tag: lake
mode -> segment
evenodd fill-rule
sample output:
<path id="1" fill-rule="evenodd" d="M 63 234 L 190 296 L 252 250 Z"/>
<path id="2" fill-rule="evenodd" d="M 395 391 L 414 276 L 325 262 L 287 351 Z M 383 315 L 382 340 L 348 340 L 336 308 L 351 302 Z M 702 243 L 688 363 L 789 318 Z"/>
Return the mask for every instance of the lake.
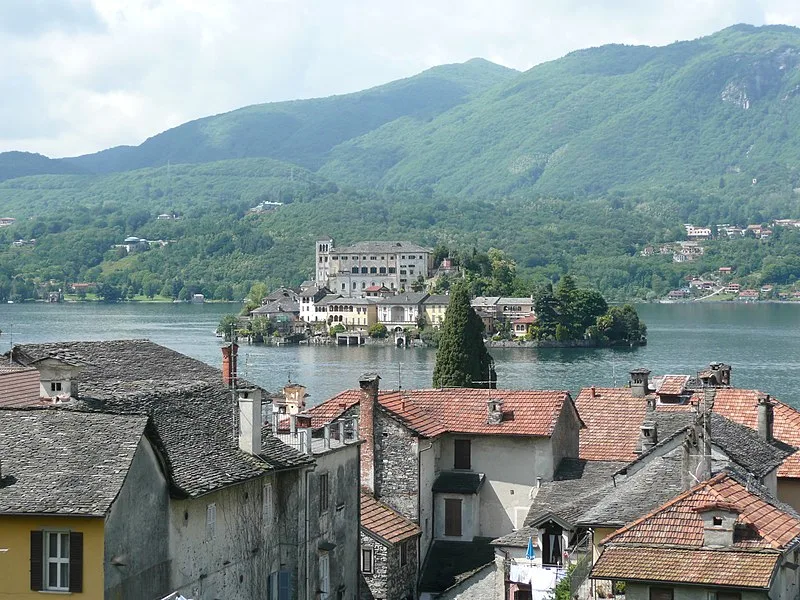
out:
<path id="1" fill-rule="evenodd" d="M 606 386 L 626 384 L 628 370 L 644 366 L 655 374 L 694 373 L 714 360 L 732 364 L 732 382 L 736 387 L 761 389 L 792 405 L 800 406 L 800 304 L 683 303 L 638 305 L 637 309 L 648 326 L 648 346 L 632 349 L 540 349 L 518 348 L 493 349 L 500 387 L 516 388 L 577 390 L 587 385 Z M 200 305 L 147 303 L 107 305 L 92 303 L 41 304 L 0 305 L 0 350 L 7 351 L 13 334 L 13 343 L 130 338 L 146 338 L 218 367 L 221 361 L 220 341 L 213 333 L 222 315 L 238 311 L 239 305 L 211 304 Z M 342 390 L 357 387 L 358 376 L 364 371 L 378 371 L 384 388 L 430 387 L 436 350 L 423 348 L 307 346 L 269 347 L 242 344 L 240 350 L 240 373 L 269 390 L 279 390 L 289 378 L 308 387 L 310 405 L 318 403 Z"/>

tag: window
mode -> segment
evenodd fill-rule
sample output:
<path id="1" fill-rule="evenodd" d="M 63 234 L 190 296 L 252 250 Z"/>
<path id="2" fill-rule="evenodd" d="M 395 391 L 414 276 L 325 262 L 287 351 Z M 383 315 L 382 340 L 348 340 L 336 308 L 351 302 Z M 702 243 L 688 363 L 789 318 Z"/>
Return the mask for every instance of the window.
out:
<path id="1" fill-rule="evenodd" d="M 331 260 L 337 260 L 338 258 L 339 257 L 335 255 L 331 257 Z"/>
<path id="2" fill-rule="evenodd" d="M 327 552 L 319 555 L 319 581 L 318 596 L 320 600 L 328 600 L 330 588 L 329 565 L 329 556 Z"/>
<path id="3" fill-rule="evenodd" d="M 708 596 L 708 600 L 741 600 L 741 592 L 721 591 L 715 592 L 709 592 Z"/>
<path id="4" fill-rule="evenodd" d="M 263 494 L 263 518 L 265 525 L 272 525 L 274 520 L 273 495 L 272 483 L 268 483 L 264 485 Z"/>
<path id="5" fill-rule="evenodd" d="M 471 469 L 471 444 L 470 440 L 456 439 L 454 442 L 454 469 L 462 469 L 467 470 Z"/>
<path id="6" fill-rule="evenodd" d="M 368 268 L 366 267 L 361 267 L 361 273 L 365 274 L 368 273 Z"/>
<path id="7" fill-rule="evenodd" d="M 372 274 L 376 274 L 377 272 L 377 268 L 375 267 L 370 267 L 370 273 Z"/>
<path id="8" fill-rule="evenodd" d="M 722 517 L 715 517 L 717 516 L 713 517 L 713 526 L 716 527 L 720 527 L 723 525 L 723 521 Z"/>
<path id="9" fill-rule="evenodd" d="M 362 546 L 361 551 L 361 569 L 362 573 L 369 574 L 373 574 L 373 548 L 371 547 Z"/>
<path id="10" fill-rule="evenodd" d="M 51 382 L 50 387 L 51 387 L 51 391 L 54 392 L 58 391 L 58 392 L 62 391 L 62 382 Z"/>
<path id="11" fill-rule="evenodd" d="M 386 267 L 380 267 L 379 269 L 379 273 L 381 274 L 385 274 L 386 272 Z"/>
<path id="12" fill-rule="evenodd" d="M 351 272 L 354 273 L 358 273 L 359 271 L 358 267 L 357 266 L 353 266 L 351 269 Z"/>
<path id="13" fill-rule="evenodd" d="M 401 259 L 404 260 L 406 259 L 406 256 L 405 255 L 401 255 Z"/>
<path id="14" fill-rule="evenodd" d="M 370 256 L 370 260 L 377 260 L 377 256 Z"/>
<path id="15" fill-rule="evenodd" d="M 461 517 L 462 499 L 447 498 L 444 500 L 445 506 L 445 536 L 461 537 L 462 533 L 462 521 Z"/>
<path id="16" fill-rule="evenodd" d="M 33 591 L 45 591 L 82 592 L 83 556 L 83 535 L 79 532 L 51 531 L 31 531 L 30 562 L 30 586 Z"/>
<path id="17" fill-rule="evenodd" d="M 405 566 L 408 561 L 408 541 L 402 541 L 400 547 L 400 566 Z"/>
<path id="18" fill-rule="evenodd" d="M 207 539 L 211 539 L 215 536 L 216 516 L 216 503 L 211 503 L 207 505 L 206 528 Z"/>
<path id="19" fill-rule="evenodd" d="M 396 268 L 394 267 L 388 267 L 388 270 L 389 274 L 393 274 L 396 273 Z"/>
<path id="20" fill-rule="evenodd" d="M 341 284 L 341 289 L 344 290 L 346 289 L 346 284 L 344 283 Z"/>
<path id="21" fill-rule="evenodd" d="M 327 511 L 329 507 L 329 489 L 328 474 L 319 474 L 319 498 L 320 512 L 323 513 Z"/>
<path id="22" fill-rule="evenodd" d="M 267 582 L 267 600 L 290 600 L 292 596 L 290 571 L 279 571 L 269 574 Z"/>
<path id="23" fill-rule="evenodd" d="M 651 587 L 649 594 L 649 600 L 674 600 L 674 590 L 670 588 Z"/>

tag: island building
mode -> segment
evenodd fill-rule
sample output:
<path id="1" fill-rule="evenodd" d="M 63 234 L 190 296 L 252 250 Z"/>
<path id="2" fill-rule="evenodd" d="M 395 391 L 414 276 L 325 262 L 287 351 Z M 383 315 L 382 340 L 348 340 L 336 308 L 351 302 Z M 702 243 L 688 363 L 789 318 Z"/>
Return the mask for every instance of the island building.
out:
<path id="1" fill-rule="evenodd" d="M 333 239 L 325 239 L 316 241 L 315 256 L 315 283 L 343 296 L 365 296 L 367 288 L 382 286 L 395 292 L 410 290 L 412 284 L 421 278 L 428 279 L 433 272 L 433 250 L 405 241 L 365 241 L 337 248 Z"/>

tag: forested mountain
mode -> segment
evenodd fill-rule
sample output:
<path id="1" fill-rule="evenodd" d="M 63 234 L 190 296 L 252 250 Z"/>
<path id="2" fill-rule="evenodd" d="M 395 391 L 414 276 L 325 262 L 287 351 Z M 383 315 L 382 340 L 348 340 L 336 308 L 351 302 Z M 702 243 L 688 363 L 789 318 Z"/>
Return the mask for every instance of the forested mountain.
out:
<path id="1" fill-rule="evenodd" d="M 12 151 L 0 153 L 0 181 L 39 174 L 71 174 L 84 172 L 81 168 L 63 161 L 49 158 L 40 154 Z"/>
<path id="2" fill-rule="evenodd" d="M 454 64 L 435 67 L 413 77 L 396 81 L 360 92 L 324 98 L 254 105 L 230 112 L 190 122 L 150 138 L 138 147 L 121 147 L 66 160 L 88 171 L 99 173 L 165 165 L 169 160 L 173 163 L 195 163 L 247 157 L 268 157 L 315 169 L 324 163 L 327 152 L 336 145 L 364 134 L 386 123 L 402 118 L 420 122 L 428 120 L 496 84 L 511 79 L 517 72 L 481 59 L 474 59 L 462 64 Z"/>

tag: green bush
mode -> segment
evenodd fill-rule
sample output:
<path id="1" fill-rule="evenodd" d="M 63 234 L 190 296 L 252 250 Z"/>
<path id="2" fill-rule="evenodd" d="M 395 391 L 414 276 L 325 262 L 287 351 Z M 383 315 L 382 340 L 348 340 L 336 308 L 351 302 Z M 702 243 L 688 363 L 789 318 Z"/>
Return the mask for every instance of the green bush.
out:
<path id="1" fill-rule="evenodd" d="M 376 323 L 368 328 L 368 334 L 371 338 L 382 339 L 387 337 L 388 331 L 384 324 L 380 323 Z"/>
<path id="2" fill-rule="evenodd" d="M 341 323 L 337 323 L 337 324 L 331 327 L 329 331 L 330 338 L 331 337 L 335 337 L 339 333 L 345 332 L 346 331 L 346 327 L 342 324 Z"/>

